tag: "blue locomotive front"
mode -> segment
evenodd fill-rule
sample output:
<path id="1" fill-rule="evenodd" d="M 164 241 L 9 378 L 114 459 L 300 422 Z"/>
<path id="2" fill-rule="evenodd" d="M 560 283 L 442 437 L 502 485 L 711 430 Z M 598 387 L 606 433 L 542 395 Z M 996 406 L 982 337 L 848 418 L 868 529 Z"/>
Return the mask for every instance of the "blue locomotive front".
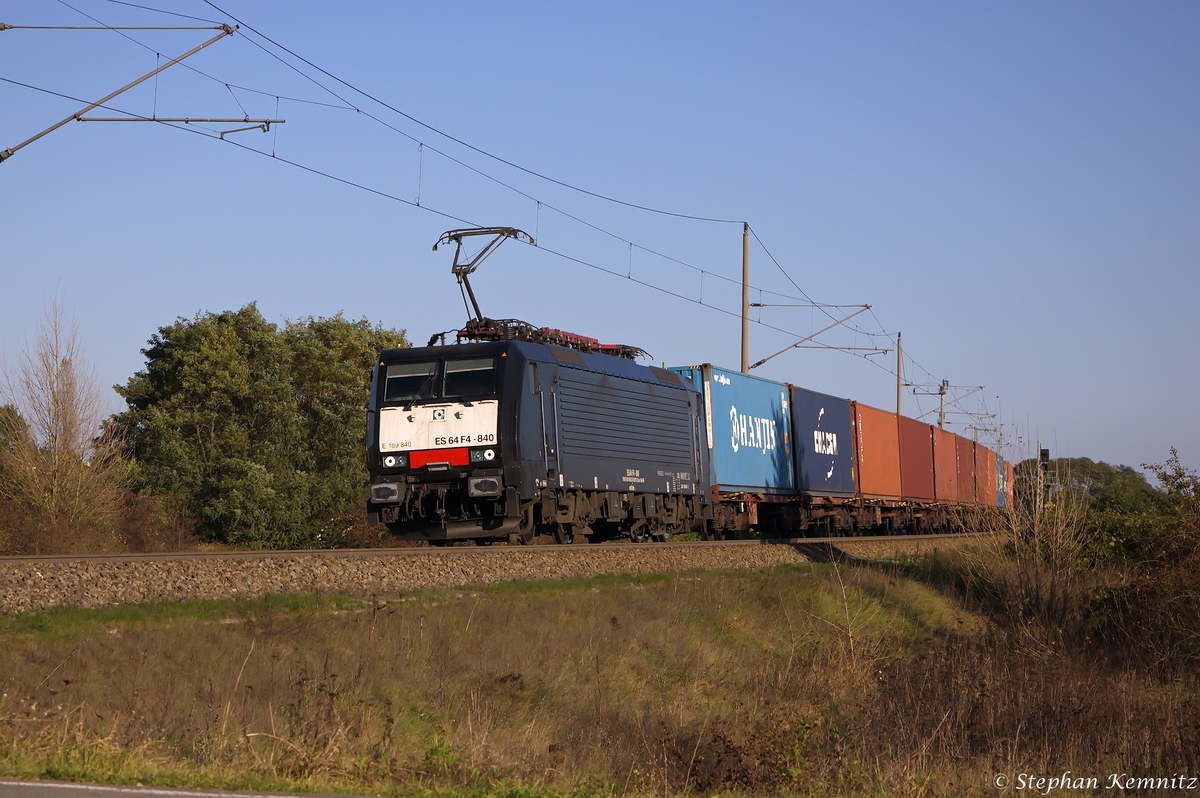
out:
<path id="1" fill-rule="evenodd" d="M 712 516 L 708 487 L 708 448 L 700 413 L 700 396 L 690 383 L 671 371 L 638 365 L 627 358 L 547 344 L 510 340 L 382 351 L 373 373 L 368 419 L 367 458 L 371 480 L 368 521 L 386 524 L 399 538 L 440 542 L 471 538 L 487 544 L 500 537 L 527 543 L 543 532 L 566 544 L 583 534 L 595 540 L 624 536 L 640 541 L 698 529 Z"/>

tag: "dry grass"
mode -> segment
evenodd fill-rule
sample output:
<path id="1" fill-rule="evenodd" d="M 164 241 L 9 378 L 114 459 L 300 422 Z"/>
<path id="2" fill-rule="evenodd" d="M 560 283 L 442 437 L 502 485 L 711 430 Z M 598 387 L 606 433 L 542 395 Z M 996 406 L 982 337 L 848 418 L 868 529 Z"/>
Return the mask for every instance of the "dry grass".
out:
<path id="1" fill-rule="evenodd" d="M 510 586 L 359 601 L 334 598 L 61 613 L 10 620 L 1 629 L 0 770 L 11 775 L 221 786 L 410 794 L 622 794 L 744 793 L 952 795 L 989 792 L 992 773 L 1008 769 L 1198 769 L 1200 742 L 1195 684 L 1165 683 L 1134 671 L 1096 665 L 1043 640 L 1023 641 L 900 571 L 828 565 L 741 574 L 713 573 Z"/>

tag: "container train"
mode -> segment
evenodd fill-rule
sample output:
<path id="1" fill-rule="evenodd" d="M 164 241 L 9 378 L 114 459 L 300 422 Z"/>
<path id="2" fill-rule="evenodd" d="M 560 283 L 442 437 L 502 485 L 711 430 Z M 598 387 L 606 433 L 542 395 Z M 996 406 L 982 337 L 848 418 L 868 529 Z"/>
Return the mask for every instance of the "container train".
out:
<path id="1" fill-rule="evenodd" d="M 1012 465 L 981 444 L 927 424 L 857 402 L 709 365 L 662 368 L 634 363 L 637 350 L 521 323 L 489 321 L 492 340 L 385 350 L 372 371 L 367 428 L 367 463 L 371 481 L 367 509 L 370 524 L 385 524 L 398 538 L 444 544 L 459 540 L 532 542 L 538 534 L 551 534 L 558 543 L 624 537 L 639 542 L 694 531 L 707 540 L 761 531 L 778 536 L 898 531 L 917 533 L 953 528 L 966 518 L 1011 503 Z"/>

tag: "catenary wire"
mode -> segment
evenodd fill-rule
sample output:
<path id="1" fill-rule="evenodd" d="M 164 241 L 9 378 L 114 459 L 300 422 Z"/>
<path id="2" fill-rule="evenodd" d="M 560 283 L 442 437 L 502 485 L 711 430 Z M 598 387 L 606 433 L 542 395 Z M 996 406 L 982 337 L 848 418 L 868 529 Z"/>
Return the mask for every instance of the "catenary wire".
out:
<path id="1" fill-rule="evenodd" d="M 719 223 L 739 223 L 739 220 L 721 219 L 676 213 L 615 199 L 598 193 L 589 191 L 565 182 L 557 180 L 520 166 L 467 143 L 417 119 L 397 109 L 368 93 L 341 79 L 280 44 L 248 24 L 208 0 L 205 0 L 206 4 L 267 41 L 341 84 L 425 128 L 485 156 L 539 178 L 563 187 L 600 199 L 640 210 L 681 218 Z M 636 246 L 643 250 L 696 270 L 700 272 L 709 274 L 732 283 L 741 283 L 716 273 L 710 272 L 698 268 L 620 237 L 610 232 L 578 218 L 556 207 L 548 205 L 546 206 L 580 223 L 619 239 L 632 246 Z M 783 268 L 766 247 L 757 233 L 751 228 L 752 233 L 759 244 L 789 281 L 811 304 L 813 300 L 799 286 Z M 149 7 L 126 2 L 122 0 L 105 0 L 108 2 L 203 21 L 209 21 L 202 18 L 179 14 Z M 352 107 L 349 102 L 326 87 L 320 86 L 343 102 L 348 107 Z M 505 186 L 530 199 L 536 199 L 510 186 Z M 777 296 L 785 296 L 779 292 L 766 291 Z M 431 147 L 437 153 L 449 158 L 451 157 Z M 236 86 L 240 89 L 252 91 L 258 91 L 244 87 Z M 279 96 L 264 92 L 256 92 L 270 96 Z M 211 79 L 220 82 L 217 78 L 205 75 Z M 457 163 L 466 166 L 456 159 L 450 158 Z M 409 135 L 397 130 L 402 135 Z M 233 84 L 224 83 L 227 87 Z M 205 74 L 197 70 L 193 70 L 201 74 Z"/>
<path id="2" fill-rule="evenodd" d="M 812 299 L 795 281 L 782 266 L 766 246 L 757 233 L 749 224 L 735 220 L 704 217 L 667 211 L 624 201 L 584 189 L 568 183 L 554 179 L 501 158 L 446 133 L 396 108 L 334 75 L 280 44 L 208 0 L 204 0 L 206 4 L 228 17 L 235 20 L 240 25 L 275 46 L 332 79 L 367 98 L 431 131 L 482 155 L 543 180 L 586 195 L 628 207 L 658 214 L 679 218 L 718 223 L 744 223 L 748 229 L 752 231 L 756 241 L 780 271 L 810 304 L 816 304 Z M 434 148 L 429 147 L 436 153 L 454 162 L 523 196 L 549 208 L 575 221 L 626 243 L 631 247 L 635 246 L 644 251 L 698 272 L 702 276 L 709 274 L 728 283 L 737 284 L 741 282 L 717 273 L 700 268 L 631 241 L 577 217 L 561 209 L 538 200 L 530 195 L 517 189 Z M 421 145 L 422 143 L 410 135 L 379 119 L 373 115 L 356 108 L 347 100 L 294 67 L 293 65 L 287 64 L 291 68 L 340 100 L 345 104 L 340 106 L 295 98 L 284 98 L 290 100 L 335 108 L 352 109 L 365 115 Z M 314 173 L 373 193 L 418 207 L 422 206 L 369 187 L 284 159 L 279 159 L 294 166 Z M 107 0 L 112 3 L 203 21 L 210 21 L 204 19 L 125 2 L 118 0 Z M 103 26 L 100 21 L 90 15 L 75 8 L 63 0 L 58 2 Z M 106 28 L 111 29 L 140 46 L 153 52 L 153 49 L 112 27 L 105 25 Z M 865 355 L 850 352 L 889 373 L 895 373 Z M 877 334 L 863 330 L 858 324 L 846 325 L 871 338 Z M 219 79 L 189 66 L 189 70 L 222 84 Z M 254 89 L 238 86 L 238 88 L 267 96 L 280 96 Z M 783 332 L 788 331 L 756 320 L 757 324 Z M 452 215 L 426 208 L 431 211 L 452 219 L 463 221 Z M 677 293 L 660 289 L 669 294 L 695 302 L 696 301 Z M 928 375 L 932 376 L 929 372 L 918 364 L 910 356 L 909 360 Z M 256 152 L 261 152 L 236 142 L 229 141 L 237 146 Z M 258 44 L 261 49 L 285 64 L 287 63 Z M 819 309 L 832 320 L 838 320 L 824 308 Z M 766 290 L 774 296 L 786 297 L 787 295 L 778 292 Z M 595 266 L 582 260 L 571 258 L 576 261 L 591 266 Z M 649 287 L 658 288 L 651 284 L 640 281 L 636 281 Z M 257 44 L 253 39 L 246 37 L 247 41 Z M 227 89 L 233 84 L 223 83 Z M 556 253 L 563 257 L 571 257 L 561 253 Z M 192 128 L 189 132 L 199 132 Z M 273 153 L 267 157 L 277 157 Z M 731 312 L 716 308 L 726 313 Z M 715 307 L 710 305 L 703 305 L 707 307 Z M 238 99 L 234 95 L 235 103 Z M 606 271 L 601 267 L 594 267 Z"/>
<path id="3" fill-rule="evenodd" d="M 701 281 L 706 274 L 731 284 L 740 284 L 741 281 L 727 277 L 719 273 L 700 268 L 632 241 L 580 218 L 562 209 L 539 200 L 534 197 L 435 148 L 424 144 L 405 132 L 400 130 L 369 113 L 355 107 L 347 100 L 269 51 L 246 36 L 246 39 L 341 101 L 344 104 L 340 106 L 329 103 L 290 97 L 282 97 L 291 101 L 345 110 L 354 110 L 406 137 L 423 147 L 428 146 L 436 153 L 459 165 L 516 193 L 550 209 L 579 223 L 648 253 L 693 270 L 701 275 Z M 205 0 L 206 4 L 238 22 L 241 25 L 275 46 L 341 84 L 425 128 L 487 157 L 538 178 L 593 197 L 635 209 L 680 218 L 719 223 L 738 223 L 738 220 L 719 219 L 671 212 L 627 202 L 586 190 L 568 183 L 554 179 L 501 158 L 454 137 L 405 113 L 345 81 L 316 65 L 253 28 L 209 1 Z M 469 224 L 471 223 L 447 213 L 411 202 L 387 193 L 301 164 L 277 157 L 274 152 L 267 157 L 275 158 L 295 167 L 344 184 L 416 207 L 423 207 L 431 212 L 452 220 Z M 799 285 L 783 267 L 767 247 L 758 234 L 749 224 L 745 223 L 763 251 L 792 285 L 810 304 L 815 306 L 831 320 L 838 320 L 824 308 L 819 306 Z M 741 317 L 740 315 L 715 306 L 705 304 L 702 299 L 698 301 L 684 295 L 661 288 L 645 281 L 634 279 L 631 274 L 624 276 L 636 283 L 684 300 L 715 309 L 728 315 Z M 225 86 L 241 107 L 236 96 L 232 94 L 231 86 L 246 91 L 266 96 L 276 96 L 277 102 L 282 96 L 247 87 L 226 83 L 215 77 L 186 64 L 184 66 L 191 71 Z M 94 21 L 105 29 L 110 29 L 151 52 L 155 52 L 152 48 L 126 34 L 112 26 L 106 25 L 90 15 L 62 0 L 58 0 L 61 4 Z M 116 0 L 107 0 L 107 2 L 215 24 L 215 21 Z M 882 335 L 894 342 L 892 335 L 883 332 L 883 326 L 872 309 L 872 314 L 880 328 L 880 333 L 867 332 L 856 323 L 845 326 L 872 339 L 878 335 Z M 621 277 L 619 273 L 574 257 L 543 247 L 547 251 L 574 262 Z M 859 355 L 853 352 L 847 352 L 863 359 L 890 374 L 896 375 L 895 371 L 871 359 L 866 355 Z M 934 375 L 918 363 L 909 355 L 905 355 L 905 359 L 931 379 Z M 776 326 L 762 322 L 760 317 L 755 324 L 790 335 L 795 334 Z M 237 142 L 221 139 L 240 147 L 260 154 L 267 155 L 254 148 L 243 145 Z M 761 294 L 764 290 L 774 296 L 793 298 L 779 292 L 758 288 Z M 45 91 L 28 85 L 5 79 L 8 82 L 34 89 Z M 203 135 L 193 128 L 178 128 Z M 837 347 L 822 345 L 825 348 L 838 349 Z M 76 101 L 85 102 L 76 98 L 69 98 Z M 968 411 L 968 415 L 976 416 Z M 952 404 L 958 404 L 956 399 Z M 179 126 L 168 124 L 172 127 Z"/>
<path id="4" fill-rule="evenodd" d="M 206 132 L 193 125 L 183 125 L 155 120 L 133 112 L 107 105 L 99 105 L 104 109 L 160 124 L 170 128 L 235 146 L 241 149 L 368 193 L 426 211 L 447 219 L 467 225 L 475 225 L 479 223 L 424 205 L 418 205 L 412 201 L 288 159 L 276 156 L 227 138 L 223 139 L 211 132 Z M 713 305 L 700 303 L 696 299 L 574 256 L 555 250 L 538 246 L 537 248 L 562 259 L 606 273 L 687 302 L 739 319 L 741 314 Z M 87 102 L 79 98 L 6 78 L 0 76 L 0 81 L 77 102 Z M 802 337 L 797 333 L 768 323 L 755 321 L 755 325 L 795 337 Z M 847 352 L 874 365 L 880 366 L 865 356 L 857 353 Z"/>
<path id="5" fill-rule="evenodd" d="M 663 253 L 629 240 L 613 232 L 587 221 L 556 206 L 537 199 L 537 198 L 478 169 L 434 147 L 420 141 L 406 132 L 392 125 L 370 113 L 354 107 L 350 101 L 316 81 L 298 69 L 293 65 L 289 64 L 278 56 L 251 39 L 245 38 L 266 53 L 298 73 L 335 97 L 343 103 L 342 107 L 331 104 L 321 103 L 313 101 L 295 100 L 299 102 L 306 102 L 317 105 L 323 105 L 328 107 L 341 108 L 349 110 L 353 110 L 366 116 L 376 122 L 420 145 L 431 150 L 437 154 L 482 177 L 504 187 L 525 198 L 538 203 L 543 206 L 560 214 L 576 222 L 622 242 L 632 247 L 636 247 L 640 250 L 672 262 L 701 274 L 709 274 L 721 280 L 731 284 L 740 285 L 741 281 L 693 265 Z M 224 86 L 231 94 L 245 116 L 246 114 L 245 110 L 232 92 L 232 88 L 250 91 L 267 96 L 273 96 L 278 97 L 281 95 L 275 95 L 268 92 L 252 89 L 225 82 L 220 79 L 194 68 L 183 65 L 192 71 Z M 105 27 L 119 33 L 120 31 L 106 25 L 96 18 L 72 6 L 64 0 L 57 0 L 62 4 L 73 10 Z M 316 69 L 320 69 L 303 58 L 292 53 L 256 31 L 253 31 L 258 35 L 278 46 Z M 782 293 L 752 286 L 755 290 L 764 291 L 774 296 L 786 298 L 799 299 Z M 153 48 L 137 40 L 130 36 L 125 36 L 125 38 L 149 51 L 154 52 Z M 685 218 L 700 219 L 700 217 L 684 217 L 680 214 L 669 214 Z M 723 220 L 701 219 L 704 221 L 725 221 Z M 344 84 L 357 91 L 359 91 L 349 84 Z M 140 8 L 147 8 L 147 10 L 156 10 L 141 6 L 137 6 Z M 805 297 L 811 303 L 812 301 L 805 293 Z M 296 98 L 289 98 L 285 97 L 282 99 L 288 99 L 293 100 Z M 429 128 L 435 132 L 440 132 L 433 128 Z M 228 15 L 233 19 L 238 20 L 230 15 Z M 414 119 L 419 124 L 424 124 Z M 108 0 L 112 3 L 116 0 Z M 782 270 L 777 261 L 776 264 Z M 360 92 L 369 97 L 370 95 Z M 251 30 L 247 25 L 247 30 Z M 331 75 L 335 80 L 338 79 Z M 631 206 L 632 207 L 642 207 L 640 206 Z M 755 234 L 756 239 L 759 237 Z M 759 240 L 760 245 L 763 243 Z M 791 282 L 795 285 L 794 281 Z"/>
<path id="6" fill-rule="evenodd" d="M 373 114 L 360 108 L 353 108 L 357 112 L 398 134 L 473 173 L 538 204 L 539 209 L 544 206 L 576 222 L 638 249 L 673 262 L 702 274 L 708 274 L 730 283 L 740 285 L 741 281 L 730 278 L 715 272 L 703 269 L 627 239 L 615 233 L 572 214 L 563 209 L 542 200 L 439 149 L 422 141 Z M 407 118 L 443 136 L 490 157 L 494 157 L 435 129 L 394 108 L 328 73 L 287 49 L 247 25 L 246 29 L 253 32 L 307 64 L 363 95 Z M 247 41 L 342 102 L 348 107 L 353 107 L 349 100 L 313 78 L 247 36 Z M 656 211 L 677 217 L 703 221 L 726 222 L 730 220 L 717 220 Z M 767 289 L 759 289 L 776 296 L 796 299 L 798 298 Z M 517 167 L 517 168 L 539 177 L 536 173 Z M 626 203 L 618 203 L 637 208 L 642 207 Z M 229 15 L 231 19 L 243 24 L 235 17 Z M 555 183 L 560 182 L 547 178 L 543 178 Z M 581 189 L 575 189 L 584 193 L 591 194 Z"/>
<path id="7" fill-rule="evenodd" d="M 698 216 L 667 211 L 620 200 L 558 180 L 521 166 L 461 140 L 410 115 L 345 81 L 287 48 L 218 6 L 209 0 L 203 0 L 206 4 L 285 52 L 353 91 L 429 130 L 479 154 L 530 175 L 570 190 L 623 206 L 672 217 L 717 223 L 743 224 L 743 220 L 735 220 Z"/>
<path id="8" fill-rule="evenodd" d="M 295 102 L 345 110 L 358 110 L 351 104 L 339 97 L 344 105 L 338 105 L 282 95 L 255 89 L 224 81 L 197 68 L 181 61 L 178 66 L 225 86 L 270 97 L 275 97 Z M 104 28 L 120 34 L 126 39 L 148 51 L 160 55 L 154 48 L 112 26 L 107 25 L 98 19 L 75 7 L 62 0 L 58 2 L 83 16 L 96 22 Z M 187 16 L 139 5 L 121 2 L 117 0 L 105 0 L 108 2 L 131 6 L 137 8 L 194 19 L 201 21 L 210 21 L 200 18 Z"/>
<path id="9" fill-rule="evenodd" d="M 372 114 L 355 107 L 346 99 L 287 62 L 247 36 L 246 40 L 342 102 L 342 106 L 288 97 L 282 99 L 356 111 L 397 133 L 476 174 L 583 225 L 638 249 L 692 270 L 702 275 L 708 274 L 730 284 L 740 285 L 741 281 L 688 263 L 627 239 L 613 232 L 587 221 L 556 206 L 545 202 L 434 147 L 430 146 Z M 616 200 L 557 181 L 506 161 L 446 134 L 396 109 L 324 70 L 266 36 L 213 4 L 208 4 L 262 38 L 349 88 L 430 130 L 480 153 L 538 177 L 574 190 L 626 206 L 682 218 L 719 223 L 734 223 L 734 220 L 713 219 L 669 212 Z M 814 302 L 790 276 L 761 240 L 756 231 L 751 228 L 756 240 L 777 267 L 810 304 Z M 186 68 L 230 89 L 235 88 L 278 98 L 278 95 L 225 82 L 198 69 L 182 64 Z M 777 297 L 799 299 L 776 291 L 750 286 L 755 289 Z M 57 1 L 103 26 L 101 21 L 71 6 L 63 0 Z M 153 53 L 153 48 L 129 36 L 124 37 Z M 122 5 L 134 5 L 116 0 L 107 0 Z M 147 10 L 160 11 L 146 6 L 133 6 Z M 835 319 L 827 310 L 821 310 L 831 319 Z M 866 335 L 873 335 L 863 330 L 859 330 Z M 859 329 L 857 324 L 849 326 Z M 233 99 L 238 102 L 235 94 Z"/>
<path id="10" fill-rule="evenodd" d="M 207 19 L 150 7 L 120 0 L 106 0 L 106 2 L 130 7 L 193 20 L 207 22 L 214 24 L 221 24 L 218 22 Z"/>
<path id="11" fill-rule="evenodd" d="M 483 155 L 544 180 L 600 199 L 629 207 L 679 218 L 720 223 L 738 223 L 737 220 L 730 220 L 696 216 L 665 211 L 619 200 L 586 190 L 527 169 L 460 140 L 411 116 L 332 74 L 282 45 L 208 0 L 203 0 L 208 5 L 268 42 L 341 84 L 425 128 Z M 427 146 L 436 153 L 477 174 L 509 189 L 520 195 L 547 207 L 575 221 L 644 251 L 694 270 L 702 275 L 709 274 L 731 284 L 740 284 L 741 281 L 730 278 L 715 272 L 710 272 L 628 240 L 618 235 L 579 218 L 561 209 L 538 200 L 534 197 L 487 174 L 429 145 L 424 145 L 412 136 L 387 123 L 370 113 L 354 108 L 357 111 L 422 146 Z M 809 303 L 816 304 L 783 267 L 766 246 L 757 233 L 748 223 L 744 223 L 754 236 L 759 245 L 781 272 Z M 246 39 L 296 72 L 341 101 L 346 109 L 353 108 L 352 104 L 347 100 L 277 56 L 248 37 Z M 105 24 L 94 17 L 74 8 L 63 0 L 57 0 L 62 4 L 101 25 Z M 873 338 L 877 334 L 868 332 L 855 323 L 847 326 L 869 337 Z M 193 71 L 219 83 L 223 81 L 193 68 L 187 67 Z M 126 38 L 148 50 L 154 51 L 150 47 L 122 33 Z M 145 6 L 134 6 L 148 10 L 171 14 L 175 13 L 163 11 Z M 821 308 L 822 312 L 832 320 L 838 320 L 825 309 Z M 251 89 L 245 89 L 269 96 L 280 96 Z M 783 297 L 788 295 L 768 290 L 771 295 Z M 107 0 L 122 5 L 135 5 L 117 0 Z M 302 102 L 339 107 L 312 101 L 296 100 Z M 227 89 L 232 85 L 224 82 Z"/>

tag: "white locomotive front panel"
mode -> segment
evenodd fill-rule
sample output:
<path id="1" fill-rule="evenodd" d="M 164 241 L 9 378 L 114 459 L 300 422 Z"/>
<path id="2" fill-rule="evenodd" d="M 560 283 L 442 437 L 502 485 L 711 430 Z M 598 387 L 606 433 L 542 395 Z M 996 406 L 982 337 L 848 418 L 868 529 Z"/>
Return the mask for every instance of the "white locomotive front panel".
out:
<path id="1" fill-rule="evenodd" d="M 469 403 L 441 403 L 420 405 L 406 410 L 401 407 L 382 408 L 380 414 L 379 452 L 384 453 L 402 452 L 497 445 L 497 430 L 498 404 L 494 399 Z"/>

